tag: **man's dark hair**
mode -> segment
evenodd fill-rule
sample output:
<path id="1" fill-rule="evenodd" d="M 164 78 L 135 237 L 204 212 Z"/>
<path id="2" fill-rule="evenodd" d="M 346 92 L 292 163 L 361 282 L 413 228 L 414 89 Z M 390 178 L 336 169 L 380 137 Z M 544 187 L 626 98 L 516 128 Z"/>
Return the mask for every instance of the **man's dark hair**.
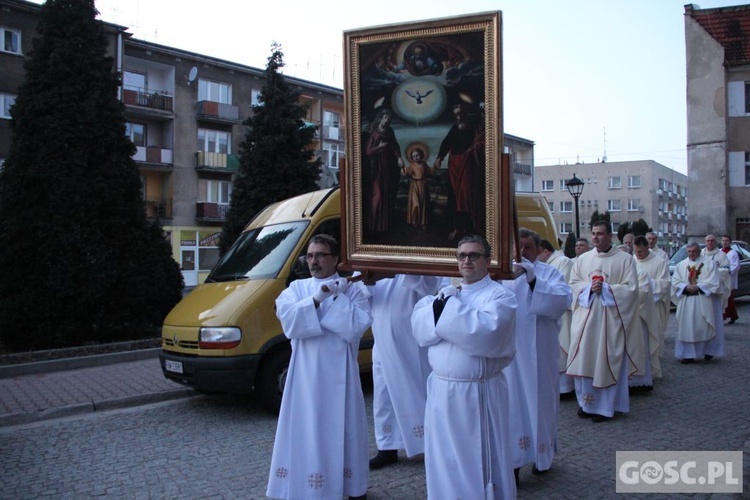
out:
<path id="1" fill-rule="evenodd" d="M 519 228 L 519 239 L 523 239 L 527 238 L 532 237 L 535 243 L 536 247 L 539 247 L 541 242 L 541 238 L 539 234 L 529 229 L 525 228 Z"/>
<path id="2" fill-rule="evenodd" d="M 318 234 L 311 237 L 308 243 L 308 248 L 312 243 L 319 244 L 328 246 L 330 253 L 335 256 L 340 257 L 340 246 L 338 240 L 334 237 L 330 235 L 326 234 Z"/>
<path id="3" fill-rule="evenodd" d="M 458 243 L 457 248 L 466 243 L 478 243 L 482 245 L 484 249 L 484 257 L 487 258 L 491 255 L 491 248 L 489 244 L 485 238 L 479 235 L 465 235 Z"/>
<path id="4" fill-rule="evenodd" d="M 550 241 L 546 240 L 547 239 L 542 239 L 540 242 L 539 246 L 540 246 L 544 249 L 550 252 L 554 252 L 555 250 Z"/>
<path id="5" fill-rule="evenodd" d="M 603 219 L 601 219 L 596 221 L 592 224 L 592 228 L 598 226 L 604 226 L 607 232 L 607 234 L 611 234 L 612 230 L 610 222 Z"/>
<path id="6" fill-rule="evenodd" d="M 642 247 L 646 247 L 649 245 L 648 241 L 646 237 L 642 235 L 640 235 L 635 237 L 634 241 L 634 245 L 637 246 Z"/>
<path id="7" fill-rule="evenodd" d="M 586 243 L 588 247 L 590 244 L 587 238 L 583 237 L 581 237 L 576 239 L 576 242 L 580 242 L 581 241 Z"/>

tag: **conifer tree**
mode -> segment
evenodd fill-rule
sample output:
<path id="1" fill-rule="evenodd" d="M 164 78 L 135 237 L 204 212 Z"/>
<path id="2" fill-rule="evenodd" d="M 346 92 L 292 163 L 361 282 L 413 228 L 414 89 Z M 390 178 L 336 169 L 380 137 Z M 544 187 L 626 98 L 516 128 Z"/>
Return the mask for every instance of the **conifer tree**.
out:
<path id="1" fill-rule="evenodd" d="M 575 234 L 571 230 L 566 238 L 563 249 L 563 252 L 567 258 L 576 258 L 575 249 L 576 238 Z"/>
<path id="2" fill-rule="evenodd" d="M 271 48 L 271 52 L 265 72 L 265 82 L 259 97 L 259 104 L 253 106 L 253 115 L 243 123 L 247 127 L 245 137 L 240 146 L 239 170 L 234 180 L 229 212 L 221 234 L 220 249 L 222 256 L 235 241 L 247 223 L 259 212 L 271 203 L 317 189 L 317 182 L 320 177 L 320 160 L 314 158 L 314 151 L 308 148 L 316 129 L 306 126 L 304 120 L 308 109 L 299 103 L 299 94 L 288 84 L 280 70 L 284 67 L 282 47 L 275 42 Z"/>
<path id="3" fill-rule="evenodd" d="M 139 172 L 132 158 L 136 148 L 125 134 L 124 107 L 117 98 L 118 79 L 112 58 L 108 56 L 108 39 L 92 0 L 49 0 L 41 7 L 35 40 L 25 62 L 25 78 L 11 112 L 11 147 L 0 177 L 0 264 L 0 338 L 6 347 L 24 349 L 59 347 L 99 341 L 126 340 L 135 338 L 151 327 L 159 326 L 167 312 L 181 299 L 182 277 L 161 228 L 148 225 L 143 205 Z"/>

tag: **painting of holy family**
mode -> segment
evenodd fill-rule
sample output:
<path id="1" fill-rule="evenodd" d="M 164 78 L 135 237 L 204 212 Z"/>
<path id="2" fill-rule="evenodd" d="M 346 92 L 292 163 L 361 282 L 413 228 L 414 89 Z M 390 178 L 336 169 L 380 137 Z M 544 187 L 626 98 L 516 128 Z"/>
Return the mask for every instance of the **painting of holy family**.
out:
<path id="1" fill-rule="evenodd" d="M 348 31 L 344 33 L 347 134 L 347 161 L 341 173 L 342 197 L 342 258 L 351 268 L 446 275 L 456 275 L 455 250 L 459 240 L 470 233 L 485 236 L 492 246 L 491 271 L 495 276 L 509 276 L 512 189 L 509 169 L 503 165 L 501 13 L 487 13 Z"/>

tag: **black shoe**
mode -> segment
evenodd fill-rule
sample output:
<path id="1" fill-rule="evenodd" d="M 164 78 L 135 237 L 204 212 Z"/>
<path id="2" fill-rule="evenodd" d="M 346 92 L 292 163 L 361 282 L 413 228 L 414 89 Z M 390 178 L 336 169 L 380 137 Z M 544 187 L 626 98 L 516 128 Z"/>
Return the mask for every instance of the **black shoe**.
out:
<path id="1" fill-rule="evenodd" d="M 358 496 L 348 496 L 349 500 L 365 500 L 367 499 L 367 495 L 365 493 L 364 495 Z"/>
<path id="2" fill-rule="evenodd" d="M 602 415 L 598 414 L 594 414 L 596 415 L 593 415 L 592 420 L 594 423 L 598 423 L 608 421 L 613 419 L 613 417 L 609 417 Z"/>
<path id="3" fill-rule="evenodd" d="M 520 480 L 519 477 L 520 472 L 520 468 L 514 468 L 513 470 L 516 487 L 520 486 L 519 485 Z"/>
<path id="4" fill-rule="evenodd" d="M 395 463 L 398 461 L 398 450 L 379 450 L 377 455 L 369 460 L 369 468 L 372 470 L 376 470 Z"/>
<path id="5" fill-rule="evenodd" d="M 535 464 L 534 464 L 532 468 L 532 474 L 537 475 L 542 475 L 547 473 L 551 470 L 550 469 L 542 470 L 538 469 Z"/>
<path id="6" fill-rule="evenodd" d="M 731 320 L 730 318 L 729 324 L 734 324 L 736 322 L 737 318 L 732 318 Z"/>
<path id="7" fill-rule="evenodd" d="M 694 359 L 686 358 L 680 361 L 681 364 L 690 364 L 694 363 L 695 360 Z"/>
<path id="8" fill-rule="evenodd" d="M 592 418 L 596 415 L 594 414 L 585 412 L 580 406 L 577 413 L 577 415 L 581 418 Z"/>
<path id="9" fill-rule="evenodd" d="M 705 355 L 704 357 L 705 361 L 710 361 L 712 360 L 714 356 L 712 355 Z"/>
<path id="10" fill-rule="evenodd" d="M 575 397 L 575 390 L 567 392 L 563 393 L 559 393 L 561 394 L 559 396 L 561 400 L 566 399 L 571 399 Z"/>

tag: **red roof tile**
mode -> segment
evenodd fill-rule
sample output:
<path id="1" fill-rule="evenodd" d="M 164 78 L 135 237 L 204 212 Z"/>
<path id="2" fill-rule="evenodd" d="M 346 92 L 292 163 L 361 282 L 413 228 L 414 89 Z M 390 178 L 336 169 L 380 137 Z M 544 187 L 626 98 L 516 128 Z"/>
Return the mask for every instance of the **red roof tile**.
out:
<path id="1" fill-rule="evenodd" d="M 726 63 L 731 66 L 742 65 L 750 63 L 750 5 L 746 5 L 708 9 L 700 9 L 694 4 L 687 4 L 685 8 L 685 13 L 693 18 L 697 22 L 718 42 L 724 47 Z"/>

